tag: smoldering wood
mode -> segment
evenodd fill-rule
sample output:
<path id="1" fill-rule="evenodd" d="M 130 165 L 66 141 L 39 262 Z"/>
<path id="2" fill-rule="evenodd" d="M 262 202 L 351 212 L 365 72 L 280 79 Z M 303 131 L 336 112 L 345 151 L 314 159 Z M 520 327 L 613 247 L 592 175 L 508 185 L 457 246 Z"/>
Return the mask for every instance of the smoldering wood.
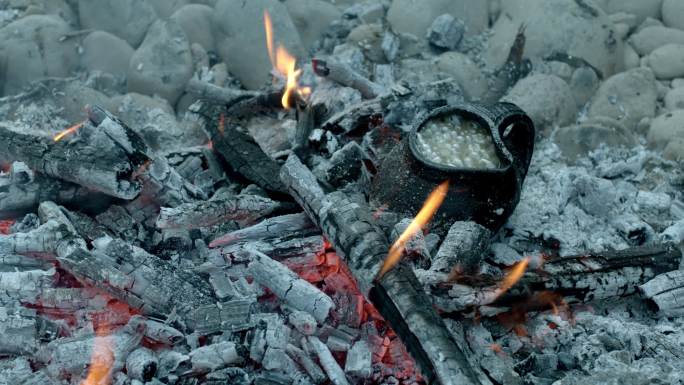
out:
<path id="1" fill-rule="evenodd" d="M 141 347 L 130 352 L 125 362 L 126 372 L 129 378 L 146 382 L 151 380 L 155 376 L 159 363 L 156 353 L 148 348 Z"/>
<path id="2" fill-rule="evenodd" d="M 466 274 L 473 274 L 479 271 L 483 257 L 489 248 L 489 241 L 492 235 L 491 231 L 484 227 L 474 222 L 469 222 L 457 221 L 451 226 L 438 251 L 432 260 L 430 271 L 436 275 L 443 274 L 447 275 L 455 269 L 461 273 Z"/>
<path id="3" fill-rule="evenodd" d="M 283 108 L 282 107 L 283 88 L 278 90 L 268 90 L 258 95 L 238 102 L 227 108 L 226 116 L 234 119 L 241 119 L 264 113 L 271 112 L 274 110 Z"/>
<path id="4" fill-rule="evenodd" d="M 255 195 L 243 195 L 231 196 L 227 194 L 217 194 L 209 200 L 183 204 L 174 208 L 162 207 L 156 223 L 157 227 L 162 229 L 175 228 L 191 229 L 211 226 L 231 220 L 247 223 L 252 223 L 267 216 L 281 207 L 280 203 L 264 197 Z"/>
<path id="5" fill-rule="evenodd" d="M 0 307 L 0 355 L 26 355 L 30 356 L 34 355 L 41 344 L 57 337 L 58 331 L 57 327 L 51 322 L 44 318 L 39 316 L 35 310 L 26 308 L 17 305 Z"/>
<path id="6" fill-rule="evenodd" d="M 272 259 L 266 255 L 254 249 L 245 249 L 250 255 L 251 262 L 249 264 L 248 270 L 256 282 L 266 287 L 287 304 L 298 310 L 304 311 L 312 315 L 318 322 L 323 323 L 326 319 L 331 311 L 335 306 L 331 298 L 307 281 L 299 277 L 284 265 Z"/>
<path id="7" fill-rule="evenodd" d="M 355 71 L 349 65 L 331 60 L 313 59 L 311 64 L 316 75 L 323 77 L 340 84 L 344 86 L 350 87 L 358 90 L 365 99 L 373 99 L 388 92 L 382 86 L 371 81 Z"/>
<path id="8" fill-rule="evenodd" d="M 369 378 L 372 373 L 372 353 L 367 342 L 363 340 L 355 342 L 347 355 L 347 359 L 345 365 L 345 372 L 354 378 L 365 379 Z"/>
<path id="9" fill-rule="evenodd" d="M 22 161 L 36 172 L 77 184 L 86 188 L 124 199 L 132 199 L 140 193 L 143 184 L 134 180 L 133 175 L 148 159 L 145 146 L 140 138 L 136 136 L 129 137 L 116 122 L 110 119 L 106 119 L 98 126 L 88 121 L 75 133 L 57 142 L 51 139 L 14 131 L 5 124 L 0 124 L 0 153 L 5 161 Z"/>
<path id="10" fill-rule="evenodd" d="M 281 170 L 281 177 L 293 197 L 303 208 L 314 222 L 318 224 L 339 255 L 345 259 L 361 290 L 374 304 L 400 337 L 421 367 L 423 374 L 431 381 L 447 384 L 480 384 L 478 377 L 466 359 L 461 347 L 464 343 L 453 340 L 442 320 L 430 304 L 430 300 L 411 270 L 402 265 L 388 272 L 380 282 L 373 282 L 389 249 L 389 243 L 385 235 L 370 216 L 371 210 L 364 202 L 352 201 L 341 190 L 326 195 L 312 173 L 296 156 L 291 156 Z"/>
<path id="11" fill-rule="evenodd" d="M 161 157 L 155 157 L 138 171 L 138 177 L 143 183 L 143 187 L 141 193 L 141 197 L 148 201 L 153 201 L 160 205 L 175 207 L 184 203 L 198 200 L 208 199 L 204 192 L 182 177 L 174 168 L 170 166 L 165 158 Z"/>
<path id="12" fill-rule="evenodd" d="M 364 122 L 369 122 L 376 118 L 381 117 L 383 112 L 383 105 L 381 101 L 377 99 L 366 100 L 356 103 L 333 115 L 321 123 L 320 127 L 329 129 L 335 132 L 348 133 L 363 125 Z"/>
<path id="13" fill-rule="evenodd" d="M 584 303 L 596 300 L 629 295 L 635 293 L 637 288 L 660 274 L 677 270 L 682 255 L 680 251 L 670 246 L 649 246 L 616 251 L 589 253 L 583 255 L 563 257 L 546 261 L 539 269 L 527 271 L 516 285 L 504 294 L 495 284 L 485 287 L 473 287 L 465 285 L 454 285 L 449 290 L 449 298 L 438 296 L 433 297 L 435 305 L 442 310 L 448 312 L 460 311 L 470 308 L 490 305 L 503 311 L 516 304 L 523 303 L 546 293 L 550 293 L 567 303 Z M 551 301 L 547 301 L 544 306 L 549 306 Z"/>
<path id="14" fill-rule="evenodd" d="M 306 339 L 317 356 L 321 365 L 326 373 L 330 381 L 335 385 L 350 385 L 343 370 L 336 361 L 327 346 L 316 336 L 310 336 Z"/>
<path id="15" fill-rule="evenodd" d="M 301 237 L 318 233 L 319 231 L 304 212 L 295 214 L 289 214 L 268 218 L 253 225 L 232 232 L 219 237 L 210 242 L 209 247 L 214 248 L 216 247 L 227 246 L 240 242 L 259 240 L 268 240 L 282 238 L 290 238 Z"/>
<path id="16" fill-rule="evenodd" d="M 58 242 L 69 234 L 68 230 L 55 221 L 48 221 L 37 228 L 26 233 L 16 233 L 8 235 L 0 235 L 0 253 L 7 254 L 51 253 L 55 250 Z"/>
<path id="17" fill-rule="evenodd" d="M 53 267 L 47 270 L 30 270 L 20 271 L 0 272 L 0 291 L 10 297 L 25 301 L 31 301 L 45 290 L 52 287 L 56 280 L 56 269 Z"/>
<path id="18" fill-rule="evenodd" d="M 276 260 L 281 261 L 291 259 L 312 259 L 321 254 L 325 251 L 325 239 L 320 235 L 314 235 L 303 238 L 283 239 L 278 239 L 266 241 L 252 241 L 241 244 L 231 245 L 220 249 L 221 254 L 226 258 L 234 258 L 240 254 L 244 248 L 249 248 L 258 250 Z"/>
<path id="19" fill-rule="evenodd" d="M 361 174 L 362 162 L 365 156 L 360 145 L 353 141 L 351 141 L 335 152 L 327 162 L 322 163 L 320 167 L 318 167 L 313 171 L 318 175 L 323 176 L 323 180 L 327 183 L 333 186 L 339 187 L 358 180 Z"/>
<path id="20" fill-rule="evenodd" d="M 145 337 L 150 340 L 156 343 L 168 345 L 176 345 L 184 340 L 184 334 L 167 324 L 147 318 L 145 321 L 146 328 L 145 329 Z"/>
<path id="21" fill-rule="evenodd" d="M 73 377 L 84 377 L 91 362 L 108 362 L 108 357 L 104 356 L 111 352 L 113 360 L 108 368 L 108 373 L 116 373 L 124 367 L 128 354 L 140 344 L 143 336 L 145 325 L 142 317 L 134 315 L 124 327 L 106 336 L 98 336 L 94 334 L 74 337 L 70 337 L 57 339 L 41 347 L 36 354 L 37 360 L 46 366 L 48 374 L 53 378 L 62 379 Z M 96 346 L 106 346 L 110 349 L 96 350 Z"/>
<path id="22" fill-rule="evenodd" d="M 684 280 L 684 270 L 673 270 L 659 275 L 639 287 L 642 295 L 650 301 L 658 312 L 658 316 L 673 317 L 677 317 L 684 314 Z"/>
<path id="23" fill-rule="evenodd" d="M 6 219 L 15 218 L 32 211 L 43 201 L 53 201 L 63 205 L 73 205 L 77 204 L 83 209 L 100 209 L 111 203 L 111 199 L 108 195 L 96 192 L 73 183 L 68 182 L 41 174 L 34 174 L 30 169 L 31 177 L 27 179 L 19 179 L 12 176 L 15 165 L 24 163 L 14 162 L 9 174 L 0 177 L 0 219 Z"/>
<path id="24" fill-rule="evenodd" d="M 256 302 L 256 298 L 239 298 L 214 304 L 209 304 L 197 307 L 192 310 L 187 318 L 188 326 L 196 332 L 202 335 L 206 335 L 223 331 L 229 331 L 233 332 L 246 330 L 255 326 L 251 320 L 251 315 L 255 313 Z"/>
<path id="25" fill-rule="evenodd" d="M 311 383 L 307 375 L 301 372 L 291 357 L 286 353 L 285 349 L 268 347 L 262 361 L 262 365 L 264 369 L 280 372 L 286 374 L 295 383 L 303 385 L 310 385 Z"/>
<path id="26" fill-rule="evenodd" d="M 418 259 L 418 263 L 430 262 L 431 256 L 427 246 L 423 232 L 419 231 L 404 243 L 404 249 L 403 253 L 407 256 L 411 256 Z M 410 224 L 413 220 L 413 218 L 404 218 L 395 224 L 390 233 L 390 240 L 394 243 L 407 229 Z"/>
<path id="27" fill-rule="evenodd" d="M 301 366 L 308 375 L 314 384 L 319 385 L 326 381 L 327 377 L 323 371 L 306 352 L 291 344 L 288 344 L 286 348 L 287 353 L 295 362 Z"/>
<path id="28" fill-rule="evenodd" d="M 5 254 L 0 256 L 0 274 L 4 272 L 15 272 L 35 270 L 47 270 L 52 268 L 55 266 L 48 261 L 15 254 Z"/>
<path id="29" fill-rule="evenodd" d="M 231 105 L 241 100 L 248 98 L 253 98 L 262 94 L 260 92 L 235 89 L 220 87 L 207 82 L 202 81 L 196 78 L 192 78 L 186 85 L 186 91 L 196 96 L 201 99 L 207 99 L 215 102 L 219 102 L 227 105 Z"/>
<path id="30" fill-rule="evenodd" d="M 308 138 L 315 126 L 315 121 L 317 117 L 317 108 L 308 102 L 303 109 L 298 109 L 298 115 L 295 136 L 292 143 L 292 151 L 300 156 L 304 158 L 308 157 L 310 150 L 308 144 Z"/>

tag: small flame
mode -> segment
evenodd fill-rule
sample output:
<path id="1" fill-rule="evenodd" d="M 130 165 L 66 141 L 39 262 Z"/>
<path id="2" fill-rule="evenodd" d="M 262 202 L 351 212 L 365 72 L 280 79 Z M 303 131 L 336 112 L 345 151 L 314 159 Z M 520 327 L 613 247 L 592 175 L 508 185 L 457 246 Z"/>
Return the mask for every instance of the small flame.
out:
<path id="1" fill-rule="evenodd" d="M 528 266 L 530 261 L 530 257 L 526 257 L 514 266 L 510 270 L 504 278 L 500 284 L 496 292 L 498 298 L 502 295 L 517 283 L 521 279 L 525 272 Z"/>
<path id="2" fill-rule="evenodd" d="M 93 350 L 91 354 L 91 360 L 87 377 L 79 383 L 82 385 L 107 385 L 111 383 L 111 373 L 115 358 L 112 345 L 112 338 L 110 335 L 110 328 L 107 326 L 97 327 Z"/>
<path id="3" fill-rule="evenodd" d="M 288 109 L 292 107 L 290 101 L 292 93 L 295 92 L 303 98 L 307 98 L 311 91 L 309 87 L 299 87 L 297 79 L 301 74 L 301 70 L 296 69 L 296 60 L 285 48 L 280 45 L 274 49 L 273 30 L 271 18 L 268 12 L 264 10 L 264 24 L 266 35 L 268 54 L 273 67 L 278 73 L 286 79 L 286 87 L 282 97 L 281 102 L 284 108 Z"/>
<path id="4" fill-rule="evenodd" d="M 54 136 L 53 140 L 55 141 L 53 142 L 58 142 L 66 136 L 74 133 L 81 128 L 84 124 L 85 123 L 81 122 L 70 127 Z"/>
<path id="5" fill-rule="evenodd" d="M 376 279 L 380 279 L 384 274 L 397 264 L 401 260 L 405 244 L 419 231 L 428 224 L 443 202 L 446 196 L 449 186 L 448 180 L 438 186 L 428 197 L 423 206 L 414 219 L 406 229 L 395 242 L 391 247 L 380 271 Z"/>

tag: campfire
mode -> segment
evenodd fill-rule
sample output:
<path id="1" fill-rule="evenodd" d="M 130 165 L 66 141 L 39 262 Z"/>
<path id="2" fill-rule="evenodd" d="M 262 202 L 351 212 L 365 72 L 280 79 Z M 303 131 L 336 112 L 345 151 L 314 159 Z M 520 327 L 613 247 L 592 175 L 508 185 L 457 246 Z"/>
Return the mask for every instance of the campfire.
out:
<path id="1" fill-rule="evenodd" d="M 641 147 L 613 149 L 602 143 L 568 161 L 561 152 L 588 144 L 586 137 L 562 149 L 548 133 L 555 122 L 516 94 L 517 87 L 540 73 L 569 71 L 574 91 L 587 79 L 608 76 L 605 63 L 572 54 L 535 57 L 537 28 L 522 22 L 513 26 L 501 62 L 473 77 L 431 77 L 418 70 L 421 64 L 440 72 L 452 53 L 461 66 L 491 65 L 479 54 L 497 39 L 470 22 L 447 11 L 435 11 L 419 37 L 397 26 L 398 12 L 422 13 L 404 1 L 358 3 L 342 10 L 327 2 L 308 17 L 306 1 L 218 1 L 215 7 L 189 3 L 163 17 L 164 7 L 143 2 L 129 17 L 153 16 L 140 34 L 108 25 L 107 42 L 130 46 L 130 67 L 123 78 L 107 72 L 116 59 L 81 53 L 90 67 L 75 77 L 53 76 L 32 81 L 0 101 L 0 384 L 136 385 L 141 384 L 347 385 L 356 384 L 542 384 L 607 383 L 602 365 L 628 379 L 633 363 L 673 380 L 684 378 L 681 323 L 684 274 L 680 268 L 684 235 L 683 172 L 675 163 Z M 96 48 L 98 12 L 79 4 L 81 30 L 64 32 L 59 43 Z M 5 24 L 14 14 L 0 12 L 0 35 L 34 15 Z M 579 10 L 614 23 L 597 6 L 576 3 Z M 488 85 L 478 93 L 466 85 L 481 81 Z M 78 110 L 62 104 L 67 97 L 77 101 Z M 323 23 L 315 38 L 304 32 Z M 190 69 L 173 67 L 184 60 Z M 208 25 L 195 22 L 202 14 Z"/>

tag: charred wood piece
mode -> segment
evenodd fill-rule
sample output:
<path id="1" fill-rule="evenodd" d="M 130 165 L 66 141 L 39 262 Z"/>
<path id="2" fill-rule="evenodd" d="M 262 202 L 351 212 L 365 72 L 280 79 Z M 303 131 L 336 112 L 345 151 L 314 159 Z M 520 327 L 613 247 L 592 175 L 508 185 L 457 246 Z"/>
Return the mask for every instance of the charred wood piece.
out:
<path id="1" fill-rule="evenodd" d="M 249 248 L 258 250 L 276 260 L 280 261 L 297 258 L 312 259 L 325 252 L 325 239 L 320 235 L 315 235 L 304 238 L 297 238 L 284 240 L 256 241 L 248 242 L 244 244 L 231 245 L 220 249 L 221 254 L 226 258 L 234 259 L 239 258 L 244 248 Z"/>
<path id="2" fill-rule="evenodd" d="M 353 201 L 340 190 L 326 195 L 311 172 L 296 156 L 291 156 L 281 170 L 281 177 L 293 197 L 304 209 L 313 221 L 318 224 L 339 255 L 343 256 L 358 283 L 361 290 L 374 304 L 400 337 L 430 382 L 449 384 L 480 384 L 478 377 L 468 362 L 461 347 L 465 342 L 454 341 L 441 318 L 436 312 L 412 271 L 403 265 L 388 272 L 380 282 L 373 282 L 389 249 L 389 243 L 384 233 L 373 221 L 370 208 L 363 202 Z"/>
<path id="3" fill-rule="evenodd" d="M 382 86 L 371 81 L 355 71 L 349 66 L 345 64 L 329 60 L 313 59 L 311 64 L 316 75 L 326 78 L 342 85 L 356 89 L 360 92 L 363 98 L 368 99 L 373 99 L 388 92 Z"/>
<path id="4" fill-rule="evenodd" d="M 209 200 L 183 204 L 174 208 L 162 207 L 159 217 L 156 223 L 157 227 L 161 229 L 178 228 L 191 229 L 207 227 L 233 220 L 245 223 L 252 223 L 280 208 L 280 203 L 264 197 L 255 195 L 248 195 L 228 196 L 219 194 L 224 196 L 215 196 Z"/>
<path id="5" fill-rule="evenodd" d="M 187 319 L 188 326 L 197 333 L 204 335 L 222 331 L 230 331 L 232 332 L 246 330 L 254 326 L 251 320 L 251 316 L 254 312 L 256 301 L 255 297 L 250 299 L 235 299 L 230 301 L 214 304 L 200 306 L 192 310 Z"/>
<path id="6" fill-rule="evenodd" d="M 684 278 L 684 270 L 675 270 L 657 276 L 653 279 L 640 286 L 640 290 L 644 297 L 648 298 L 655 306 L 660 316 L 673 317 L 677 317 L 684 314 Z"/>
<path id="7" fill-rule="evenodd" d="M 0 355 L 33 355 L 37 350 L 42 342 L 46 342 L 55 338 L 58 333 L 57 327 L 51 322 L 37 315 L 35 310 L 17 306 L 10 307 L 0 307 Z"/>
<path id="8" fill-rule="evenodd" d="M 196 96 L 201 99 L 205 99 L 229 105 L 231 105 L 243 99 L 256 97 L 260 95 L 259 92 L 225 88 L 214 85 L 210 83 L 201 81 L 193 77 L 186 86 L 186 91 Z"/>
<path id="9" fill-rule="evenodd" d="M 489 247 L 489 241 L 493 233 L 486 228 L 474 222 L 467 222 L 457 221 L 450 228 L 438 251 L 434 257 L 431 264 L 430 271 L 435 274 L 443 274 L 447 275 L 455 269 L 460 273 L 467 274 L 473 274 L 479 271 L 482 259 Z"/>
<path id="10" fill-rule="evenodd" d="M 302 367 L 309 376 L 314 384 L 320 385 L 327 380 L 325 373 L 321 369 L 307 353 L 292 344 L 288 344 L 286 348 L 287 354 L 298 364 Z"/>
<path id="11" fill-rule="evenodd" d="M 220 247 L 242 242 L 258 240 L 266 240 L 282 238 L 291 238 L 305 236 L 315 234 L 319 232 L 315 227 L 305 213 L 298 213 L 296 214 L 289 214 L 266 219 L 254 225 L 226 234 L 215 239 L 209 244 L 209 247 Z"/>
<path id="12" fill-rule="evenodd" d="M 287 304 L 298 310 L 304 311 L 310 314 L 320 323 L 324 322 L 335 305 L 331 298 L 307 281 L 299 277 L 287 267 L 258 251 L 248 249 L 251 261 L 249 264 L 248 270 L 256 282 L 266 287 Z"/>
<path id="13" fill-rule="evenodd" d="M 331 382 L 335 385 L 348 385 L 350 384 L 346 377 L 344 372 L 337 362 L 328 348 L 318 337 L 310 336 L 306 339 L 316 354 L 322 366 Z"/>
<path id="14" fill-rule="evenodd" d="M 322 128 L 329 129 L 334 132 L 348 133 L 375 119 L 381 119 L 383 111 L 383 105 L 381 101 L 374 99 L 372 100 L 367 100 L 354 104 L 335 114 L 330 117 L 321 124 Z"/>

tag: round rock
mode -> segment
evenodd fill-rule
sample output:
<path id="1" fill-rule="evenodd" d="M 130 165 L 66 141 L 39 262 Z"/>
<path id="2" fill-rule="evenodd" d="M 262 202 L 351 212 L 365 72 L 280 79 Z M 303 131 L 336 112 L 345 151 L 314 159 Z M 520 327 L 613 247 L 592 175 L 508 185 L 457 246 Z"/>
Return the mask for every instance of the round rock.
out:
<path id="1" fill-rule="evenodd" d="M 521 24 L 526 26 L 526 43 L 523 57 L 530 59 L 546 58 L 555 53 L 560 53 L 585 60 L 600 71 L 604 78 L 621 70 L 624 62 L 622 41 L 618 38 L 613 24 L 606 13 L 592 2 L 569 0 L 507 0 L 502 3 L 502 14 L 507 17 L 500 17 L 493 27 L 493 34 L 484 56 L 487 63 L 493 68 L 499 68 L 505 61 Z"/>
<path id="2" fill-rule="evenodd" d="M 487 92 L 488 82 L 480 69 L 467 55 L 457 52 L 445 52 L 436 59 L 436 63 L 437 69 L 445 74 L 454 78 L 461 87 L 466 98 L 472 100 L 478 100 Z"/>
<path id="3" fill-rule="evenodd" d="M 159 18 L 164 19 L 168 18 L 173 15 L 177 11 L 188 4 L 193 3 L 189 0 L 146 0 L 151 4 Z"/>
<path id="4" fill-rule="evenodd" d="M 636 16 L 636 22 L 639 24 L 649 17 L 656 19 L 660 18 L 661 11 L 663 0 L 597 0 L 596 3 L 608 13 L 613 14 L 621 12 L 627 13 Z"/>
<path id="5" fill-rule="evenodd" d="M 684 161 L 684 138 L 675 138 L 670 141 L 663 151 L 663 158 L 675 161 L 680 162 Z"/>
<path id="6" fill-rule="evenodd" d="M 681 88 L 676 88 L 669 91 L 666 95 L 664 100 L 666 108 L 671 111 L 680 109 L 684 109 L 684 88 L 680 87 Z"/>
<path id="7" fill-rule="evenodd" d="M 306 48 L 310 48 L 315 41 L 321 37 L 323 33 L 333 21 L 339 19 L 341 15 L 340 10 L 336 7 L 328 2 L 320 0 L 287 0 L 285 4 L 301 38 L 302 43 Z"/>
<path id="8" fill-rule="evenodd" d="M 138 92 L 143 94 L 152 95 L 156 94 L 166 99 L 173 106 L 182 93 L 193 72 L 193 63 L 189 43 L 182 28 L 175 22 L 170 20 L 165 21 L 159 20 L 151 26 L 146 38 L 131 59 L 128 72 L 128 88 L 130 92 Z"/>
<path id="9" fill-rule="evenodd" d="M 662 115 L 653 120 L 647 138 L 651 148 L 663 150 L 674 138 L 684 138 L 684 110 L 676 110 Z"/>
<path id="10" fill-rule="evenodd" d="M 89 71 L 101 71 L 113 74 L 119 76 L 125 76 L 128 70 L 130 60 L 135 50 L 124 40 L 104 31 L 95 31 L 88 35 L 83 41 L 82 46 L 83 48 L 82 61 L 83 66 Z"/>
<path id="11" fill-rule="evenodd" d="M 580 157 L 586 156 L 591 151 L 596 150 L 602 143 L 611 147 L 626 147 L 630 148 L 636 145 L 637 142 L 633 134 L 617 121 L 607 118 L 602 118 L 598 119 L 592 119 L 581 124 L 568 126 L 560 128 L 554 132 L 553 139 L 565 157 L 573 161 Z"/>
<path id="12" fill-rule="evenodd" d="M 244 86 L 250 89 L 255 89 L 261 87 L 271 78 L 270 71 L 272 67 L 269 59 L 264 28 L 264 9 L 269 12 L 273 25 L 274 45 L 282 44 L 294 57 L 303 57 L 302 44 L 297 30 L 285 6 L 277 0 L 219 0 L 216 5 L 213 19 L 214 33 L 218 53 L 226 63 L 230 72 L 238 78 Z"/>
<path id="13" fill-rule="evenodd" d="M 214 11 L 211 7 L 200 4 L 191 4 L 182 7 L 175 12 L 170 18 L 178 23 L 185 32 L 188 39 L 191 44 L 196 43 L 200 45 L 207 51 L 215 51 L 215 42 L 212 30 L 211 24 Z"/>
<path id="14" fill-rule="evenodd" d="M 640 56 L 648 55 L 656 49 L 668 44 L 684 44 L 684 30 L 662 26 L 650 26 L 640 30 L 632 35 L 629 39 L 630 44 Z"/>
<path id="15" fill-rule="evenodd" d="M 393 30 L 398 33 L 409 33 L 424 40 L 429 28 L 437 17 L 443 14 L 449 14 L 455 18 L 466 21 L 466 37 L 478 34 L 487 28 L 489 7 L 487 1 L 469 0 L 393 0 L 387 14 L 387 18 Z"/>
<path id="16" fill-rule="evenodd" d="M 0 87 L 4 81 L 4 94 L 11 94 L 20 92 L 23 88 L 35 80 L 47 77 L 66 77 L 70 75 L 77 69 L 79 61 L 75 39 L 68 39 L 61 41 L 61 37 L 71 31 L 67 23 L 57 16 L 49 15 L 30 15 L 15 21 L 0 29 Z"/>
<path id="17" fill-rule="evenodd" d="M 663 21 L 667 26 L 684 30 L 684 2 L 680 0 L 664 0 L 662 6 L 662 11 Z"/>
<path id="18" fill-rule="evenodd" d="M 539 132 L 550 132 L 553 127 L 567 125 L 573 122 L 577 113 L 577 106 L 571 89 L 565 81 L 554 75 L 537 74 L 530 76 L 519 81 L 502 100 L 516 104 L 526 112 L 532 119 Z"/>
<path id="19" fill-rule="evenodd" d="M 658 93 L 655 78 L 651 70 L 644 68 L 638 68 L 617 74 L 606 80 L 601 86 L 592 100 L 588 112 L 589 117 L 605 116 L 621 122 L 626 128 L 631 130 L 636 128 L 638 123 L 644 118 L 655 118 Z"/>
<path id="20" fill-rule="evenodd" d="M 111 33 L 125 40 L 133 47 L 137 47 L 142 41 L 150 25 L 156 20 L 157 16 L 152 5 L 145 0 L 78 0 L 79 17 L 82 28 L 88 29 L 103 30 Z"/>
<path id="21" fill-rule="evenodd" d="M 668 44 L 653 51 L 648 57 L 648 64 L 658 79 L 665 80 L 669 80 L 680 77 L 684 77 L 684 44 Z"/>

